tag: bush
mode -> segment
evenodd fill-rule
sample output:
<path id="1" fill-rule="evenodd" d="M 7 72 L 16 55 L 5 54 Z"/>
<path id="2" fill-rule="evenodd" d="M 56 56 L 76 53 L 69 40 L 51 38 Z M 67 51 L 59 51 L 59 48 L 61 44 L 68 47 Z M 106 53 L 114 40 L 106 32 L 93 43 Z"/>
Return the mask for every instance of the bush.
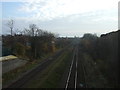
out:
<path id="1" fill-rule="evenodd" d="M 25 54 L 25 46 L 20 43 L 16 43 L 14 49 L 14 51 L 15 55 L 22 56 L 26 55 Z"/>

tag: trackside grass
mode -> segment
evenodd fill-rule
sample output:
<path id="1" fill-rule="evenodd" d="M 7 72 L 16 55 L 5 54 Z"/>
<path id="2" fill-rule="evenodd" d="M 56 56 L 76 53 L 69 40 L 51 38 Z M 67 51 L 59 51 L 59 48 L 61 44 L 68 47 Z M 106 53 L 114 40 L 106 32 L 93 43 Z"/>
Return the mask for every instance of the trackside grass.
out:
<path id="1" fill-rule="evenodd" d="M 8 84 L 12 82 L 12 80 L 14 80 L 18 78 L 19 76 L 20 78 L 22 74 L 25 73 L 31 69 L 36 67 L 38 64 L 39 63 L 41 62 L 46 58 L 52 55 L 53 54 L 49 54 L 47 55 L 42 57 L 41 59 L 35 60 L 31 62 L 29 62 L 26 64 L 13 70 L 6 73 L 2 75 L 2 82 L 3 86 Z"/>
<path id="2" fill-rule="evenodd" d="M 63 54 L 62 52 L 62 56 L 61 54 L 50 66 L 48 66 L 46 70 L 42 72 L 43 73 L 39 76 L 37 80 L 33 80 L 33 82 L 31 84 L 27 85 L 29 89 L 30 88 L 57 88 L 59 86 L 60 82 L 61 78 L 62 80 L 63 73 L 64 73 L 67 66 L 67 64 L 72 57 L 72 53 L 71 50 L 67 49 L 69 50 L 66 50 Z"/>

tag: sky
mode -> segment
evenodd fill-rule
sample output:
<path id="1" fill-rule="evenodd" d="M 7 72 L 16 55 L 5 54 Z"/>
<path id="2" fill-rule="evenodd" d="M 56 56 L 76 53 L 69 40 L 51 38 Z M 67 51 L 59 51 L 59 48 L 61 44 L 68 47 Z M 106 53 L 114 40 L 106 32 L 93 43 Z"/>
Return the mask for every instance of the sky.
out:
<path id="1" fill-rule="evenodd" d="M 0 2 L 0 6 L 2 3 L 2 18 L 0 18 L 2 21 L 2 33 L 4 34 L 8 34 L 10 33 L 10 29 L 8 28 L 6 24 L 9 21 L 7 20 L 13 19 L 14 21 L 14 31 L 19 30 L 24 30 L 24 28 L 29 28 L 29 24 L 35 24 L 40 28 L 60 35 L 61 36 L 81 36 L 85 33 L 95 33 L 98 35 L 109 32 L 118 30 L 118 1 L 120 0 L 3 0 Z"/>

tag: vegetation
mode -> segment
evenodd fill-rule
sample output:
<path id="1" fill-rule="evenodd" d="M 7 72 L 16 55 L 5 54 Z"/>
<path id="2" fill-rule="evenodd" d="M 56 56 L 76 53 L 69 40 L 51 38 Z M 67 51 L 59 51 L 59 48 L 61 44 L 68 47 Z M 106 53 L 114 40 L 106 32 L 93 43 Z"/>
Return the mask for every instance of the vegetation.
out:
<path id="1" fill-rule="evenodd" d="M 80 46 L 82 51 L 85 53 L 87 53 L 92 59 L 96 65 L 99 69 L 102 74 L 106 79 L 108 83 L 108 85 L 104 87 L 119 87 L 119 79 L 118 75 L 119 77 L 118 68 L 118 43 L 120 39 L 119 39 L 118 35 L 120 32 L 120 30 L 117 30 L 119 31 L 113 32 L 106 34 L 101 35 L 101 37 L 97 37 L 96 35 L 90 34 L 85 34 L 81 40 Z"/>
<path id="2" fill-rule="evenodd" d="M 29 88 L 37 88 L 35 87 L 42 88 L 58 88 L 60 83 L 61 83 L 60 80 L 62 79 L 62 75 L 63 75 L 68 64 L 67 62 L 69 61 L 72 55 L 72 53 L 70 49 L 68 50 L 67 48 L 67 51 L 66 51 L 55 60 L 51 65 L 47 67 L 47 69 L 42 72 L 40 76 L 36 77 L 38 78 L 34 80 L 26 86 Z"/>
<path id="3" fill-rule="evenodd" d="M 11 31 L 11 35 L 4 35 L 2 36 L 3 42 L 2 51 L 3 55 L 4 56 L 12 54 L 22 58 L 29 59 L 32 61 L 41 57 L 42 55 L 52 53 L 56 51 L 58 49 L 63 48 L 64 45 L 69 43 L 66 43 L 69 41 L 65 40 L 63 41 L 65 42 L 61 42 L 61 41 L 58 37 L 57 39 L 57 34 L 56 34 L 49 32 L 46 31 L 38 28 L 37 25 L 33 24 L 31 24 L 29 25 L 29 29 L 26 28 L 22 31 L 17 31 L 16 34 L 13 28 L 14 24 L 14 22 L 15 21 L 11 20 L 9 21 L 8 21 L 7 25 L 10 29 Z M 14 31 L 14 35 L 13 33 Z"/>
<path id="4" fill-rule="evenodd" d="M 29 25 L 29 29 L 26 28 L 22 31 L 16 32 L 16 34 L 13 27 L 14 25 L 14 21 L 12 20 L 13 21 L 9 21 L 7 24 L 10 29 L 11 33 L 10 35 L 2 35 L 2 48 L 3 46 L 2 55 L 5 56 L 10 55 L 14 55 L 18 57 L 19 58 L 23 59 L 28 60 L 28 63 L 23 66 L 19 67 L 14 70 L 11 71 L 4 74 L 2 78 L 3 78 L 3 83 L 4 85 L 10 82 L 18 77 L 19 77 L 30 69 L 31 69 L 38 65 L 43 59 L 44 61 L 43 57 L 47 57 L 53 54 L 60 49 L 65 48 L 63 47 L 69 45 L 70 41 L 65 38 L 58 38 L 56 34 L 49 32 L 46 31 L 38 28 L 37 25 L 33 24 L 31 24 Z M 13 33 L 14 31 L 14 35 Z"/>
<path id="5" fill-rule="evenodd" d="M 2 79 L 3 85 L 8 85 L 6 84 L 11 83 L 11 81 L 16 79 L 21 76 L 25 73 L 33 68 L 34 68 L 41 62 L 46 58 L 52 55 L 53 54 L 50 54 L 43 56 L 41 59 L 35 60 L 31 62 L 29 62 L 22 66 L 17 68 L 2 75 Z"/>
<path id="6" fill-rule="evenodd" d="M 2 49 L 3 56 L 6 56 L 11 54 L 23 59 L 29 60 L 29 62 L 24 66 L 19 67 L 14 70 L 4 74 L 3 77 L 3 84 L 7 83 L 7 81 L 14 79 L 27 71 L 32 68 L 36 66 L 37 66 L 37 64 L 41 62 L 41 58 L 44 56 L 45 58 L 46 56 L 52 54 L 58 50 L 69 46 L 70 44 L 71 46 L 71 40 L 74 40 L 72 39 L 64 38 L 60 38 L 56 35 L 55 34 L 39 28 L 35 24 L 31 24 L 30 23 L 29 28 L 26 28 L 22 31 L 16 32 L 15 34 L 14 29 L 14 22 L 15 21 L 11 20 L 7 23 L 7 25 L 10 29 L 11 34 L 9 35 L 2 35 L 3 42 Z M 120 34 L 120 30 L 118 30 L 118 31 L 105 34 L 102 34 L 99 38 L 96 34 L 86 33 L 80 40 L 79 47 L 79 49 L 82 54 L 81 55 L 82 60 L 83 58 L 83 63 L 86 68 L 86 74 L 87 72 L 86 78 L 88 86 L 97 88 L 98 87 L 120 87 L 119 72 L 119 60 L 118 56 L 119 50 L 119 45 L 120 38 L 118 35 Z M 67 65 L 68 60 L 71 59 L 72 54 L 71 50 L 67 49 L 63 54 L 56 59 L 58 60 L 53 61 L 53 63 L 48 66 L 46 70 L 44 70 L 38 80 L 34 80 L 31 85 L 28 86 L 30 87 L 38 87 L 42 88 L 44 87 L 49 88 L 53 88 L 58 87 L 59 81 L 61 79 Z M 74 42 L 72 44 L 78 41 L 79 39 L 76 38 Z"/>

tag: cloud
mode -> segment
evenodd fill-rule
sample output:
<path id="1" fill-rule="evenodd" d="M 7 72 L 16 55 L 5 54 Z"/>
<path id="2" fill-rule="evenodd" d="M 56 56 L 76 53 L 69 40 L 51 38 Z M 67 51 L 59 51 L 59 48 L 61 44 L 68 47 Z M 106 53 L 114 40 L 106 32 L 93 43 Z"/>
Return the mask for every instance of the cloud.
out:
<path id="1" fill-rule="evenodd" d="M 58 33 L 62 36 L 71 36 L 78 35 L 85 32 L 93 32 L 100 33 L 107 32 L 110 30 L 116 30 L 117 28 L 117 8 L 118 0 L 33 0 L 24 0 L 27 2 L 23 2 L 22 6 L 19 9 L 19 13 L 21 12 L 29 14 L 27 15 L 29 16 L 21 17 L 14 17 L 15 21 L 15 29 L 18 28 L 21 30 L 25 29 L 23 28 L 28 28 L 29 24 L 32 23 L 36 24 L 41 28 L 45 30 L 48 30 L 52 32 L 60 32 Z M 9 28 L 7 28 L 4 24 L 4 29 L 2 30 L 7 30 L 2 32 L 9 32 Z M 3 23 L 6 23 L 7 19 L 6 22 L 4 19 Z"/>
<path id="2" fill-rule="evenodd" d="M 20 18 L 14 18 L 15 22 L 15 29 L 14 27 L 15 31 L 18 27 L 20 31 L 21 30 L 24 30 L 24 28 L 29 28 L 29 24 L 35 23 L 33 24 L 35 24 L 40 28 L 44 30 L 47 30 L 55 33 L 59 33 L 61 37 L 62 36 L 71 36 L 80 35 L 86 32 L 96 33 L 100 33 L 107 32 L 110 30 L 117 30 L 117 17 L 116 19 L 117 13 L 116 15 L 114 11 L 114 14 L 110 14 L 113 12 L 111 11 L 106 12 L 108 13 L 104 13 L 107 11 L 101 12 L 103 11 L 99 11 L 95 13 L 91 12 L 89 12 L 81 14 L 70 15 L 66 17 L 55 18 L 51 20 L 47 20 L 43 21 L 37 19 L 29 18 L 24 18 L 18 17 Z M 9 27 L 8 29 L 5 25 L 3 26 L 6 27 L 2 30 L 7 30 L 2 32 L 9 32 Z M 3 19 L 3 23 L 6 23 L 8 19 L 4 20 Z"/>
<path id="3" fill-rule="evenodd" d="M 56 18 L 64 17 L 75 14 L 80 14 L 88 12 L 92 12 L 92 11 L 94 12 L 98 10 L 112 10 L 116 8 L 117 10 L 117 5 L 119 0 L 33 0 L 35 1 L 31 0 L 29 2 L 25 2 L 23 6 L 19 9 L 22 11 L 27 13 L 31 13 L 32 14 L 32 18 L 36 18 L 42 20 L 50 20 Z"/>
<path id="4" fill-rule="evenodd" d="M 96 22 L 103 21 L 101 22 L 108 21 L 118 21 L 118 18 L 114 17 L 102 17 L 100 18 L 94 19 L 92 20 Z"/>

